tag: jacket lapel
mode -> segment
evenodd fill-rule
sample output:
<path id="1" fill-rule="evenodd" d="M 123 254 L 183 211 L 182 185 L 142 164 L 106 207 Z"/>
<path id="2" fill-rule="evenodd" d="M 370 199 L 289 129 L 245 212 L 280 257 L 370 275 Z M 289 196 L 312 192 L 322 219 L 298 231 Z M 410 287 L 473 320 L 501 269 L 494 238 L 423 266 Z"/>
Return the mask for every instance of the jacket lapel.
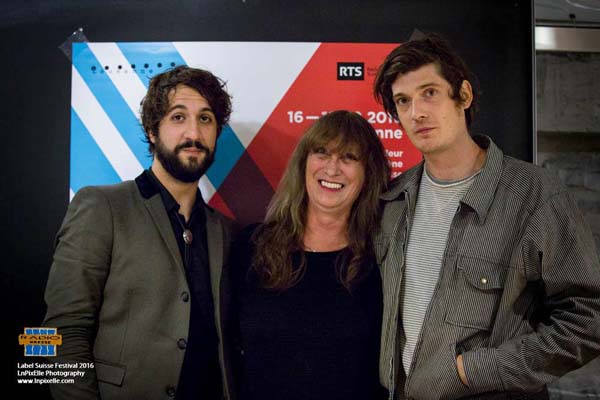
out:
<path id="1" fill-rule="evenodd" d="M 172 227 L 160 195 L 156 194 L 143 202 L 149 212 L 155 225 L 165 243 L 174 262 L 181 270 L 185 277 L 185 271 L 177 243 L 173 231 Z"/>
<path id="2" fill-rule="evenodd" d="M 205 207 L 206 216 L 207 249 L 208 253 L 211 288 L 216 314 L 218 314 L 220 310 L 220 284 L 222 271 L 223 257 L 223 244 L 224 238 L 222 225 L 214 215 L 212 210 Z"/>
<path id="3" fill-rule="evenodd" d="M 220 220 L 216 217 L 215 212 L 205 206 L 206 218 L 207 249 L 208 253 L 211 289 L 213 299 L 215 323 L 218 335 L 220 339 L 219 349 L 220 361 L 223 373 L 224 389 L 227 394 L 226 398 L 231 399 L 232 397 L 231 389 L 232 385 L 231 367 L 228 361 L 230 358 L 229 352 L 226 345 L 227 341 L 226 327 L 228 303 L 228 289 L 221 287 L 222 276 L 225 266 L 223 265 L 224 257 L 225 234 L 223 226 Z"/>

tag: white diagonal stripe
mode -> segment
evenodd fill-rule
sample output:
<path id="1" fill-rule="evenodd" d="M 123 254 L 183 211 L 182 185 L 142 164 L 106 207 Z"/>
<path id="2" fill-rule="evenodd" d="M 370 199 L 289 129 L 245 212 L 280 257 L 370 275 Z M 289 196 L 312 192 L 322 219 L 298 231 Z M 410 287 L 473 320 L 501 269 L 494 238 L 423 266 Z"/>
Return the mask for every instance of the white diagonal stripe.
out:
<path id="1" fill-rule="evenodd" d="M 230 124 L 244 147 L 248 146 L 318 48 L 321 43 L 283 42 L 272 43 L 256 42 L 174 42 L 173 44 L 188 65 L 207 69 L 228 83 L 227 90 L 233 97 L 233 111 Z M 249 68 L 243 68 L 240 64 L 247 64 Z M 233 60 L 244 60 L 240 63 Z"/>
<path id="2" fill-rule="evenodd" d="M 123 180 L 127 180 L 135 178 L 144 169 L 130 149 L 87 85 L 74 66 L 72 66 L 72 106 L 89 132 L 119 176 Z"/>
<path id="3" fill-rule="evenodd" d="M 208 203 L 209 201 L 213 196 L 216 192 L 216 190 L 206 175 L 203 175 L 199 181 L 199 185 L 200 191 L 205 202 Z"/>
<path id="4" fill-rule="evenodd" d="M 130 69 L 129 62 L 119 48 L 116 43 L 88 43 L 89 48 L 101 64 L 110 66 L 110 73 L 106 73 L 138 120 L 139 118 L 140 102 L 146 93 L 146 88 L 137 74 Z M 124 66 L 122 70 L 117 69 L 118 65 Z"/>

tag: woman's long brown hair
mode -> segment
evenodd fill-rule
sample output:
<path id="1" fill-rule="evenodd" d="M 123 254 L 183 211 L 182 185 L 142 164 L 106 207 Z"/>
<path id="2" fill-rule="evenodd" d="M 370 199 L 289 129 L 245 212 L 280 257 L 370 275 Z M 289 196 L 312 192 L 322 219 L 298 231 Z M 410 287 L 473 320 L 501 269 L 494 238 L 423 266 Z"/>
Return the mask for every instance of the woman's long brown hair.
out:
<path id="1" fill-rule="evenodd" d="M 305 172 L 308 155 L 317 150 L 331 144 L 336 145 L 336 152 L 344 153 L 350 150 L 358 153 L 359 159 L 365 170 L 365 178 L 364 185 L 351 209 L 347 225 L 349 244 L 336 264 L 338 280 L 349 290 L 368 273 L 371 266 L 372 248 L 372 237 L 380 218 L 379 196 L 386 189 L 390 175 L 390 169 L 384 148 L 374 129 L 363 117 L 353 112 L 340 110 L 329 113 L 317 120 L 305 133 L 294 151 L 278 187 L 268 207 L 264 223 L 254 234 L 252 238 L 255 245 L 255 252 L 252 262 L 253 268 L 264 288 L 279 291 L 283 291 L 295 285 L 302 277 L 306 269 L 306 262 L 303 251 L 303 239 L 306 227 L 308 199 L 306 189 Z"/>

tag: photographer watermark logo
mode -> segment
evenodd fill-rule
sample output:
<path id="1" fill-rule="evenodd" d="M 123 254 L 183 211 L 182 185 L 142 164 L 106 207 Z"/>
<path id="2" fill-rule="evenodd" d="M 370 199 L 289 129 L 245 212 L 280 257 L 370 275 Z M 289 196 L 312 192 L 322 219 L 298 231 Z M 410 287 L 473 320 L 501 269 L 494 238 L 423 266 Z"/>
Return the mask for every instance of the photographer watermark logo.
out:
<path id="1" fill-rule="evenodd" d="M 19 344 L 25 346 L 24 353 L 25 356 L 38 356 L 49 357 L 57 355 L 57 346 L 62 345 L 62 335 L 58 334 L 56 328 L 36 327 L 38 328 L 24 328 L 24 333 L 19 335 Z"/>

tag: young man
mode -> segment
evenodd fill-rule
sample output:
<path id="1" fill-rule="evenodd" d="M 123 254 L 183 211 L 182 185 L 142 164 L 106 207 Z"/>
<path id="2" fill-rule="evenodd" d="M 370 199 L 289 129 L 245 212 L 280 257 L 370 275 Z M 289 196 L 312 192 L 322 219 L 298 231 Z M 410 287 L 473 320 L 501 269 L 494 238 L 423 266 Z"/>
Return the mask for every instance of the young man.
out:
<path id="1" fill-rule="evenodd" d="M 375 94 L 387 112 L 396 118 L 415 147 L 422 152 L 424 161 L 392 182 L 390 190 L 383 195 L 384 211 L 381 230 L 374 243 L 384 282 L 384 310 L 379 379 L 390 390 L 390 399 L 452 399 L 462 397 L 504 399 L 547 398 L 546 384 L 589 361 L 600 353 L 600 267 L 591 235 L 573 201 L 562 185 L 543 169 L 507 156 L 486 136 L 470 136 L 469 129 L 477 98 L 467 66 L 440 36 L 431 33 L 420 39 L 407 42 L 390 53 L 380 68 L 375 84 Z"/>
<path id="2" fill-rule="evenodd" d="M 56 327 L 63 341 L 52 361 L 93 363 L 93 367 L 84 369 L 85 375 L 73 384 L 52 385 L 51 390 L 55 399 L 215 399 L 230 398 L 230 380 L 225 323 L 229 295 L 225 271 L 230 239 L 229 225 L 225 218 L 204 204 L 197 183 L 212 163 L 216 148 L 216 139 L 231 113 L 231 103 L 222 81 L 207 71 L 180 66 L 154 77 L 142 104 L 142 122 L 153 158 L 152 166 L 134 180 L 111 186 L 82 188 L 69 206 L 58 236 L 45 296 L 48 308 L 43 326 Z"/>

